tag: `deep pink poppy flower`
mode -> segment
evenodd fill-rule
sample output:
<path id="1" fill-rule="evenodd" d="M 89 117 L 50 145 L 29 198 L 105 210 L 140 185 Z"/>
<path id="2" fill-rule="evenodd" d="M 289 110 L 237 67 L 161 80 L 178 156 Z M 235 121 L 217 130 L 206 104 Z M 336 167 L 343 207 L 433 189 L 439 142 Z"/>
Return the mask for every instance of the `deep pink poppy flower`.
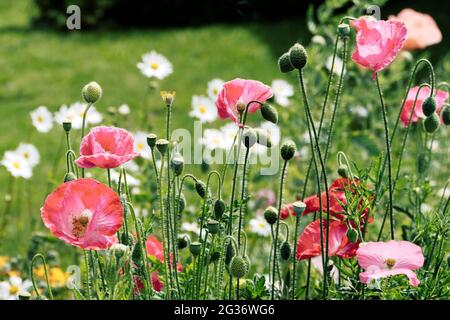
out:
<path id="1" fill-rule="evenodd" d="M 248 80 L 237 78 L 236 79 L 226 82 L 219 94 L 216 101 L 216 105 L 219 117 L 223 119 L 229 118 L 239 125 L 239 114 L 238 109 L 244 109 L 250 101 L 258 101 L 261 103 L 265 103 L 265 101 L 273 96 L 272 88 L 256 80 Z M 256 103 L 249 104 L 248 112 L 255 112 L 261 108 L 260 104 Z"/>
<path id="2" fill-rule="evenodd" d="M 101 250 L 109 248 L 113 244 L 117 242 L 116 233 L 121 227 L 123 220 L 123 209 L 118 195 L 111 189 L 105 185 L 93 179 L 78 179 L 63 184 L 48 196 L 41 210 L 41 216 L 46 227 L 50 229 L 55 236 L 71 245 L 85 249 Z"/>
<path id="3" fill-rule="evenodd" d="M 343 258 L 350 258 L 355 256 L 359 242 L 354 243 L 350 242 L 346 235 L 348 229 L 345 223 L 335 220 L 330 221 L 329 236 L 329 256 L 337 256 Z M 315 220 L 307 226 L 299 238 L 297 244 L 296 259 L 298 260 L 307 259 L 321 255 L 320 224 L 320 220 Z M 324 242 L 326 239 L 326 221 L 323 219 L 322 228 Z"/>
<path id="4" fill-rule="evenodd" d="M 132 159 L 140 155 L 134 151 L 134 140 L 131 134 L 125 130 L 120 128 L 101 126 L 92 129 L 82 140 L 80 150 L 80 157 L 76 160 L 76 164 L 80 167 L 85 168 L 91 168 L 95 167 L 102 168 L 115 168 Z"/>
<path id="5" fill-rule="evenodd" d="M 419 85 L 410 89 L 407 96 L 403 109 L 402 109 L 400 118 L 406 128 L 408 126 L 410 117 L 413 110 L 414 102 L 416 96 L 419 89 Z M 416 103 L 413 114 L 411 120 L 412 122 L 416 122 L 420 119 L 424 119 L 425 115 L 423 114 L 422 105 L 424 100 L 430 96 L 431 89 L 428 87 L 422 87 L 417 98 Z M 449 97 L 449 92 L 442 90 L 437 90 L 435 95 L 436 107 L 436 111 L 439 115 L 444 104 Z"/>
<path id="6" fill-rule="evenodd" d="M 378 279 L 395 275 L 403 274 L 407 276 L 412 286 L 417 286 L 421 283 L 413 271 L 423 266 L 424 258 L 421 247 L 407 241 L 398 241 L 392 240 L 387 242 L 369 242 L 360 246 L 356 253 L 359 265 L 366 271 L 359 273 L 361 283 L 369 283 L 374 279 Z"/>
<path id="7" fill-rule="evenodd" d="M 148 256 L 153 257 L 154 257 L 162 263 L 164 263 L 164 257 L 163 244 L 153 235 L 151 235 L 147 238 L 146 243 L 146 248 Z M 182 266 L 180 262 L 179 261 L 177 265 L 177 269 L 180 273 L 182 270 Z M 171 253 L 170 257 L 171 265 L 173 265 L 173 256 Z"/>
<path id="8" fill-rule="evenodd" d="M 398 21 L 388 21 L 378 20 L 368 17 L 362 17 L 351 22 L 352 26 L 356 29 L 356 47 L 351 59 L 358 64 L 373 71 L 373 80 L 375 77 L 376 73 L 387 67 L 395 58 L 402 48 L 407 36 L 407 29 L 405 23 Z"/>
<path id="9" fill-rule="evenodd" d="M 404 45 L 404 49 L 407 50 L 421 49 L 442 42 L 442 34 L 435 20 L 430 15 L 418 12 L 410 8 L 406 8 L 401 10 L 397 16 L 389 16 L 389 20 L 396 20 L 404 22 L 408 30 L 408 33 L 406 41 Z"/>

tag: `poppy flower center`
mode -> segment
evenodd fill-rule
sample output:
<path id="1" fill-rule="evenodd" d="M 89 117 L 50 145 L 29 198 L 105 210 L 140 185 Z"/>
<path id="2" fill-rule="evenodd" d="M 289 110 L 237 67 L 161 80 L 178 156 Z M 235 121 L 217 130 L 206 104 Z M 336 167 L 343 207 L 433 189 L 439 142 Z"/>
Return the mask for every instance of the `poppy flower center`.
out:
<path id="1" fill-rule="evenodd" d="M 86 231 L 88 225 L 91 218 L 92 214 L 88 209 L 84 209 L 79 215 L 72 218 L 72 231 L 73 235 L 77 238 L 79 238 L 83 237 Z"/>
<path id="2" fill-rule="evenodd" d="M 244 102 L 243 104 L 243 102 L 239 100 L 236 104 L 236 109 L 240 112 L 246 111 L 245 110 L 246 106 Z"/>
<path id="3" fill-rule="evenodd" d="M 391 269 L 393 268 L 396 262 L 396 260 L 391 258 L 387 258 L 389 259 L 385 259 L 387 260 L 385 261 L 388 268 Z"/>

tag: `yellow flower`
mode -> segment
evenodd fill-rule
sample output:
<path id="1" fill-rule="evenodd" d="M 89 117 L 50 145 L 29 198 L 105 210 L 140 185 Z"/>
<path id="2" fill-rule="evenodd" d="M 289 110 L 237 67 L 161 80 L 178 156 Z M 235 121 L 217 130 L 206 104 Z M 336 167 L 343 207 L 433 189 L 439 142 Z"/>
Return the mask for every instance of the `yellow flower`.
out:
<path id="1" fill-rule="evenodd" d="M 9 277 L 20 277 L 21 273 L 19 270 L 12 270 L 7 273 Z"/>
<path id="2" fill-rule="evenodd" d="M 174 91 L 161 91 L 160 94 L 163 100 L 166 105 L 166 106 L 170 107 L 172 105 L 175 98 L 176 92 Z"/>
<path id="3" fill-rule="evenodd" d="M 0 256 L 0 274 L 7 274 L 8 272 L 10 267 L 8 261 L 9 263 L 10 258 L 7 256 Z"/>
<path id="4" fill-rule="evenodd" d="M 69 274 L 58 267 L 52 267 L 48 269 L 48 271 L 49 283 L 51 287 L 58 288 L 65 286 L 67 281 L 69 277 Z M 34 269 L 34 273 L 35 277 L 40 279 L 41 280 L 45 281 L 45 270 L 43 265 L 39 266 L 39 267 Z"/>

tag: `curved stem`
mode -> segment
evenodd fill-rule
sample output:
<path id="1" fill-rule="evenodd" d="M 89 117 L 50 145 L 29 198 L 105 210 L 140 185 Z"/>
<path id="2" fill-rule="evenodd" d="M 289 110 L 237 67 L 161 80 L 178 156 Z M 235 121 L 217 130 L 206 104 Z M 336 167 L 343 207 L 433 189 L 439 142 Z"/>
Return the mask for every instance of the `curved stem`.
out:
<path id="1" fill-rule="evenodd" d="M 41 259 L 43 264 L 46 282 L 49 294 L 51 300 L 53 300 L 53 295 L 49 280 L 47 268 L 46 260 L 44 256 L 42 254 L 38 253 L 32 259 L 30 267 L 30 276 L 32 280 L 32 284 L 35 291 L 38 297 L 40 297 L 41 296 L 36 284 L 34 274 L 34 265 L 37 258 Z"/>

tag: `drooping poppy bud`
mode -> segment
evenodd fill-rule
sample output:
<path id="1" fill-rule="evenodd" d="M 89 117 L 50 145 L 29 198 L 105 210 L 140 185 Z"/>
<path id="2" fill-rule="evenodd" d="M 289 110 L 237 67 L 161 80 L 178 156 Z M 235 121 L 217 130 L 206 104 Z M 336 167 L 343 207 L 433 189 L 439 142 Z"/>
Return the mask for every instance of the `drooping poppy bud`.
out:
<path id="1" fill-rule="evenodd" d="M 100 85 L 97 82 L 93 81 L 84 86 L 82 90 L 82 96 L 84 100 L 88 103 L 94 103 L 98 101 L 101 98 L 102 94 L 102 89 Z"/>
<path id="2" fill-rule="evenodd" d="M 431 116 L 435 111 L 436 109 L 436 101 L 432 96 L 427 98 L 423 101 L 422 108 L 424 115 L 427 117 Z"/>
<path id="3" fill-rule="evenodd" d="M 439 127 L 439 123 L 440 121 L 438 115 L 435 113 L 433 113 L 433 114 L 425 119 L 423 123 L 424 128 L 426 132 L 431 134 L 432 133 L 436 132 Z"/>
<path id="4" fill-rule="evenodd" d="M 278 123 L 278 113 L 276 109 L 272 106 L 267 104 L 264 104 L 260 109 L 261 114 L 264 119 L 273 123 L 276 124 Z"/>
<path id="5" fill-rule="evenodd" d="M 231 275 L 236 278 L 242 278 L 247 274 L 248 270 L 247 271 L 247 266 L 244 259 L 240 256 L 235 256 L 231 261 L 230 269 L 231 271 Z"/>
<path id="6" fill-rule="evenodd" d="M 272 206 L 268 206 L 264 212 L 264 217 L 268 224 L 269 223 L 271 225 L 275 224 L 278 218 L 278 212 L 276 208 Z"/>
<path id="7" fill-rule="evenodd" d="M 290 56 L 288 52 L 286 52 L 279 58 L 278 63 L 279 68 L 282 73 L 287 73 L 292 71 L 293 69 L 294 71 L 294 67 L 292 64 L 290 60 Z"/>
<path id="8" fill-rule="evenodd" d="M 305 49 L 301 44 L 297 43 L 290 48 L 289 53 L 290 62 L 295 68 L 300 70 L 304 68 L 307 62 L 307 53 Z"/>

